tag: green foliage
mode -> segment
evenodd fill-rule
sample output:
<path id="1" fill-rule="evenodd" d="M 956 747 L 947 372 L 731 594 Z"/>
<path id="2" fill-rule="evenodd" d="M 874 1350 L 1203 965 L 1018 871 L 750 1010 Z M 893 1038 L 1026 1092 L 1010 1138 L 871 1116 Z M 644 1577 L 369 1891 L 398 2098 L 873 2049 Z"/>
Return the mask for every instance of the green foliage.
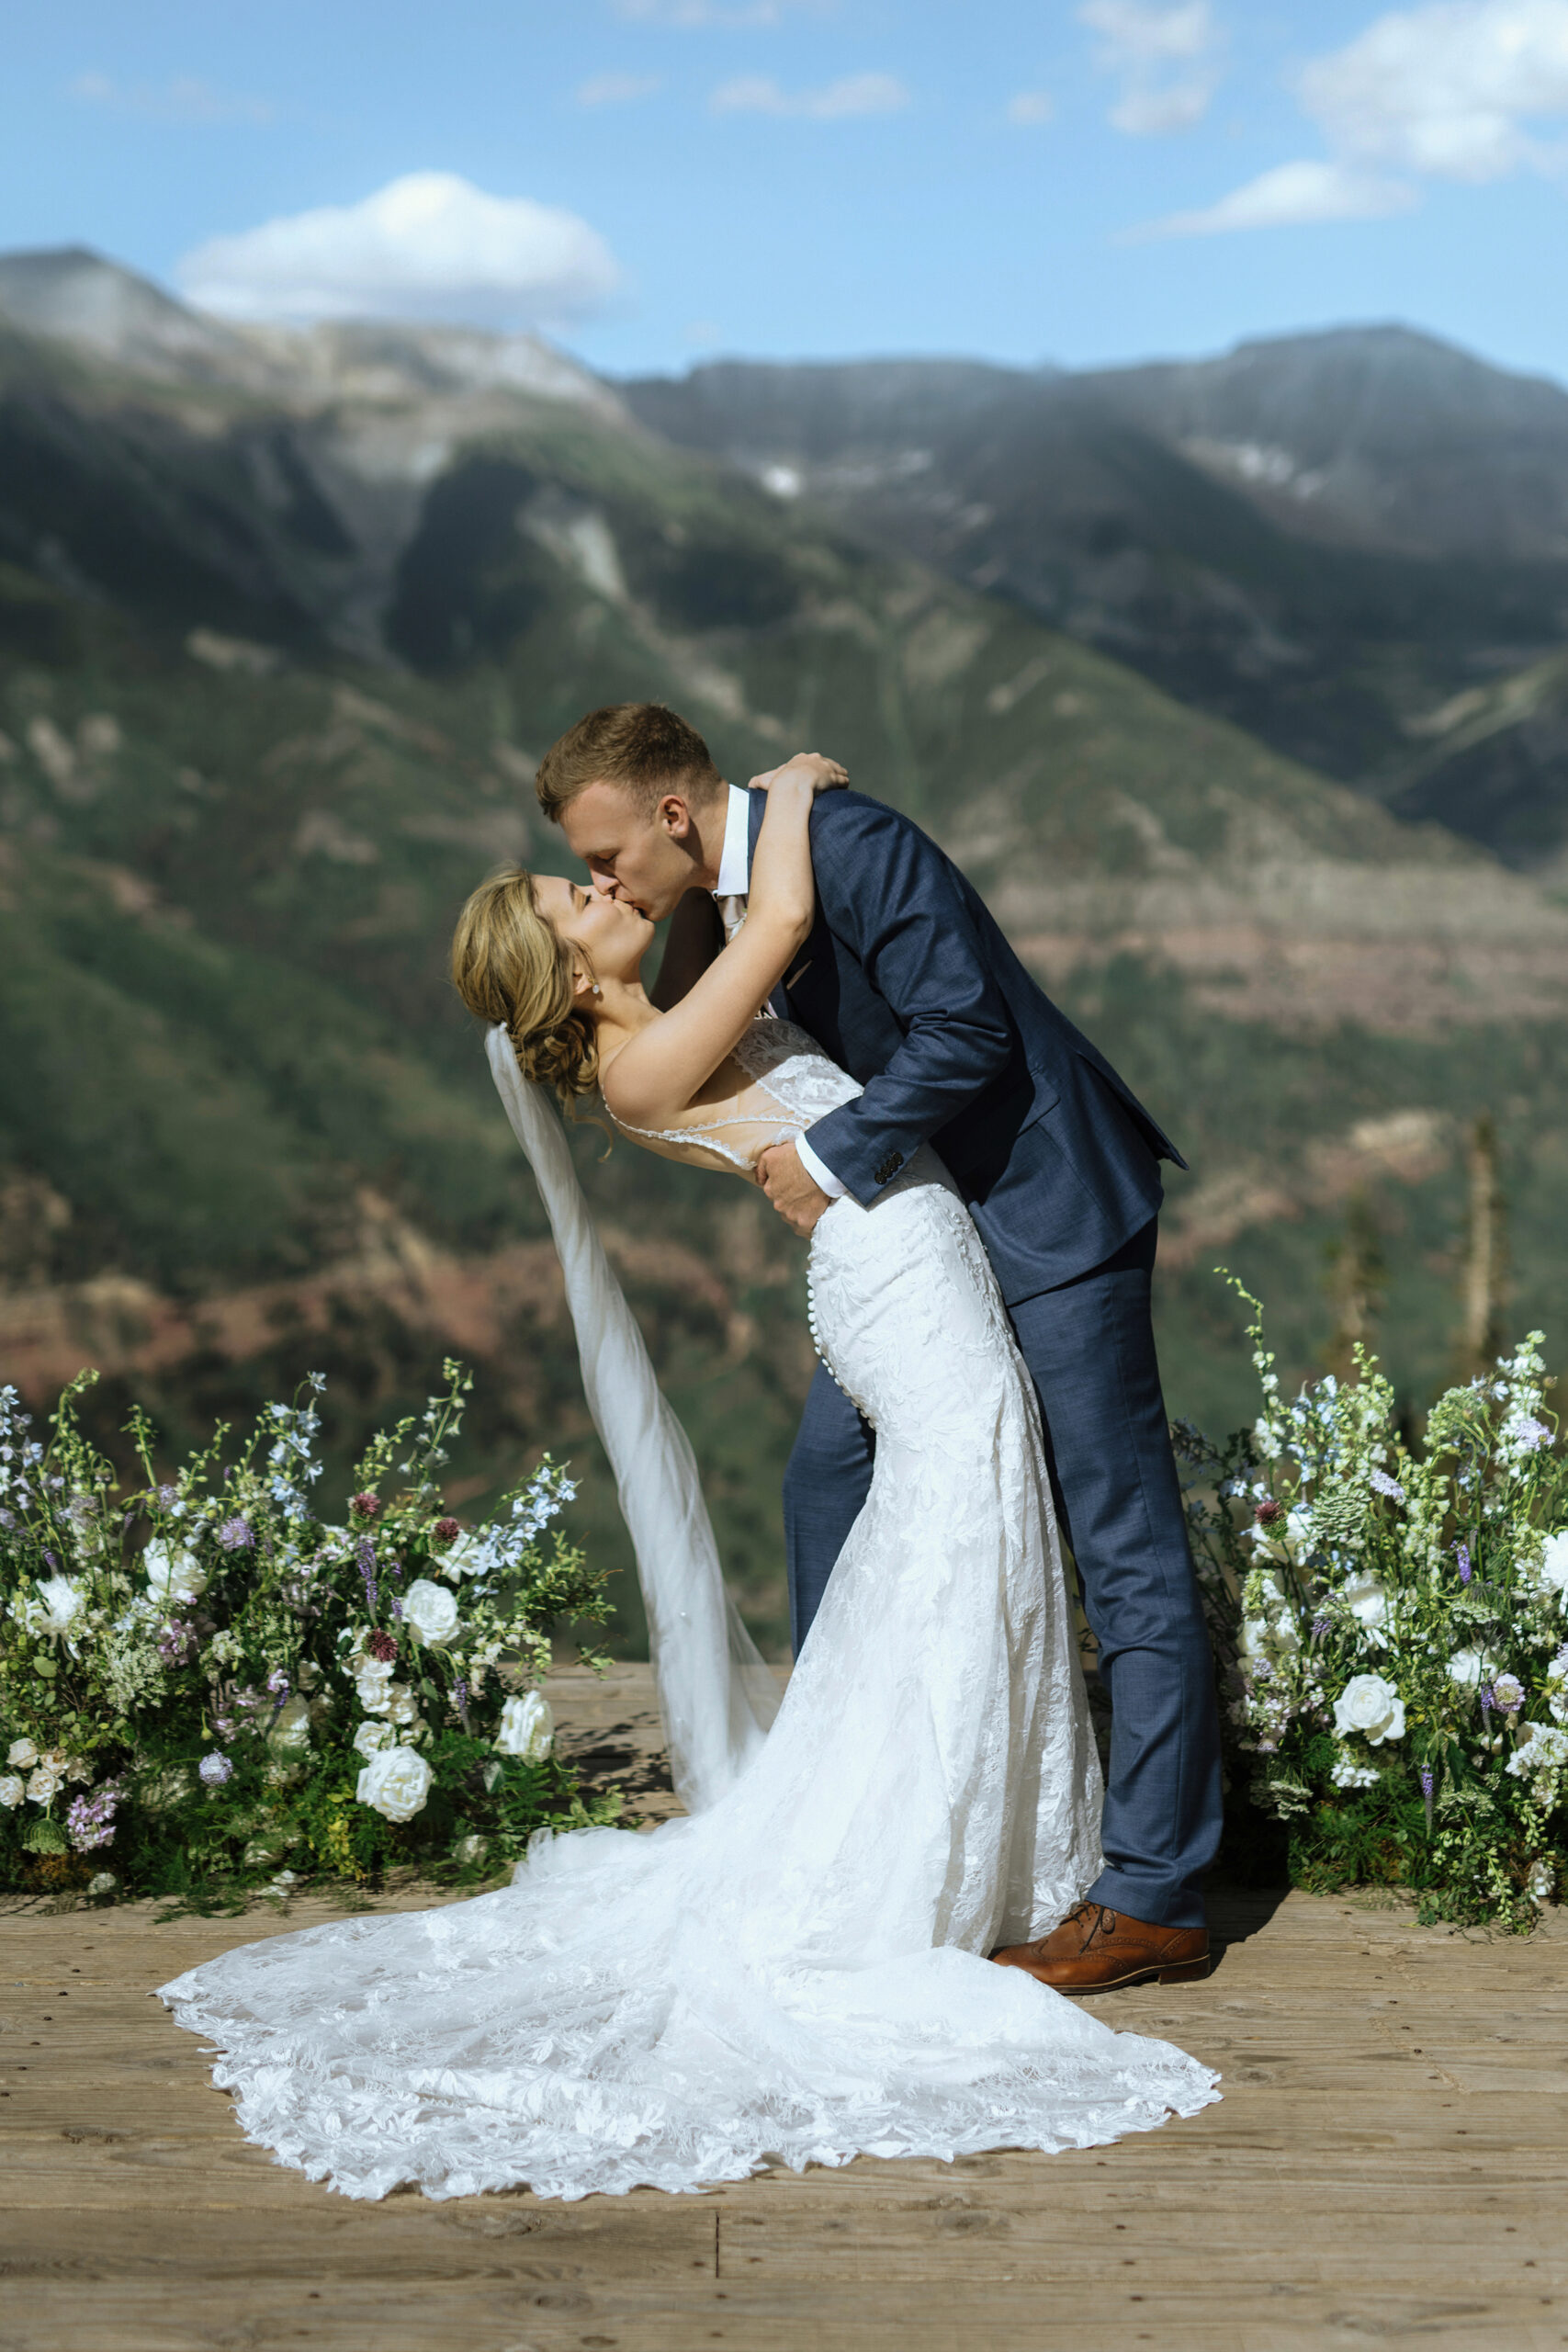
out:
<path id="1" fill-rule="evenodd" d="M 1228 1853 L 1251 1876 L 1283 1859 L 1292 1882 L 1320 1892 L 1349 1883 L 1399 1884 L 1417 1893 L 1424 1916 L 1524 1927 L 1563 1885 L 1568 1859 L 1568 1470 L 1536 1331 L 1486 1376 L 1446 1392 L 1432 1408 L 1418 1442 L 1402 1434 L 1392 1387 L 1359 1347 L 1354 1380 L 1319 1379 L 1289 1402 L 1262 1335 L 1262 1308 L 1236 1283 L 1255 1317 L 1248 1331 L 1263 1397 L 1258 1422 L 1217 1447 L 1189 1424 L 1178 1425 L 1179 1451 L 1191 1470 L 1187 1513 L 1216 1657 L 1230 1797 Z"/>
<path id="2" fill-rule="evenodd" d="M 437 1478 L 462 1418 L 472 1378 L 449 1361 L 446 1393 L 371 1439 L 357 1467 L 344 1524 L 325 1524 L 312 1503 L 321 1376 L 312 1374 L 292 1406 L 269 1405 L 241 1439 L 221 1425 L 171 1480 L 152 1469 L 153 1430 L 138 1412 L 130 1431 L 146 1483 L 127 1492 L 82 1432 L 76 1407 L 93 1375 L 84 1374 L 62 1396 L 48 1444 L 33 1438 L 14 1388 L 0 1393 L 0 1884 L 158 1894 L 201 1906 L 231 1900 L 246 1887 L 323 1877 L 361 1883 L 398 1864 L 468 1884 L 516 1859 L 535 1833 L 615 1816 L 615 1799 L 589 1807 L 554 1751 L 549 1708 L 536 1686 L 550 1664 L 552 1626 L 605 1617 L 604 1578 L 552 1524 L 575 1488 L 548 1460 L 503 1497 L 488 1522 L 465 1531 L 446 1512 Z"/>

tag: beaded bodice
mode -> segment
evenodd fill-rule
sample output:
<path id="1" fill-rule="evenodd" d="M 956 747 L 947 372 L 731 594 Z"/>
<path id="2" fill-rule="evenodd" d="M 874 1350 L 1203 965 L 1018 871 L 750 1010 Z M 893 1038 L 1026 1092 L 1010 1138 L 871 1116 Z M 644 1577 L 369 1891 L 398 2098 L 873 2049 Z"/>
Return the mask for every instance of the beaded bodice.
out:
<path id="1" fill-rule="evenodd" d="M 829 1112 L 855 1098 L 863 1091 L 858 1082 L 828 1057 L 807 1033 L 787 1021 L 760 1016 L 739 1040 L 727 1066 L 737 1080 L 734 1092 L 716 1102 L 695 1106 L 681 1125 L 651 1131 L 620 1120 L 606 1102 L 607 1114 L 621 1131 L 669 1157 L 704 1167 L 720 1164 L 750 1177 L 761 1154 L 776 1144 L 791 1141 Z"/>

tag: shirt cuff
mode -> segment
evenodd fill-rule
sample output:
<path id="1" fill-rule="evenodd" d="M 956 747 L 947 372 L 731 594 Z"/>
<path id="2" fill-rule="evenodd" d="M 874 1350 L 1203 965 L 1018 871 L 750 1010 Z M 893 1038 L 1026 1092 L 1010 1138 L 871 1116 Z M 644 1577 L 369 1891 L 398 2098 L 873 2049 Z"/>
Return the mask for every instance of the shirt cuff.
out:
<path id="1" fill-rule="evenodd" d="M 795 1138 L 797 1155 L 807 1174 L 822 1192 L 832 1200 L 847 1196 L 848 1188 L 821 1160 L 812 1149 L 804 1134 Z"/>

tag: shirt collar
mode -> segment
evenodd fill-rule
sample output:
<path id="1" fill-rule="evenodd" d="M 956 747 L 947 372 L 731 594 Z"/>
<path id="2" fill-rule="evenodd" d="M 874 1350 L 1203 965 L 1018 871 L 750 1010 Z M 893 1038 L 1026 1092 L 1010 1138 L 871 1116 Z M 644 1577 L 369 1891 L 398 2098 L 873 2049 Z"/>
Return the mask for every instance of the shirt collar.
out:
<path id="1" fill-rule="evenodd" d="M 728 805 L 724 835 L 714 896 L 717 897 L 743 896 L 749 893 L 750 867 L 750 800 L 748 793 L 731 785 L 728 786 Z"/>

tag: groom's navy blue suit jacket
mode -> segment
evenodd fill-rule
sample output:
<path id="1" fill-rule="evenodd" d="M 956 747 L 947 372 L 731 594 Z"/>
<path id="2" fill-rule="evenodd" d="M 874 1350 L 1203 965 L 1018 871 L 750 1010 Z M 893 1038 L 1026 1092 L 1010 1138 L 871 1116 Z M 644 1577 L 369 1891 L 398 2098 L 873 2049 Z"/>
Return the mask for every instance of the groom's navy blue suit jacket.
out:
<path id="1" fill-rule="evenodd" d="M 842 789 L 818 797 L 809 820 L 818 909 L 812 933 L 772 1001 L 773 1011 L 804 1027 L 866 1091 L 812 1126 L 811 1148 L 861 1204 L 869 1204 L 922 1142 L 931 1141 L 968 1202 L 1009 1306 L 1069 1281 L 1109 1258 L 1156 1214 L 1162 1198 L 1158 1159 L 1187 1164 L 1097 1048 L 1055 1007 L 1021 965 L 974 888 L 938 847 L 898 810 Z M 750 840 L 754 851 L 767 797 L 751 793 Z"/>

